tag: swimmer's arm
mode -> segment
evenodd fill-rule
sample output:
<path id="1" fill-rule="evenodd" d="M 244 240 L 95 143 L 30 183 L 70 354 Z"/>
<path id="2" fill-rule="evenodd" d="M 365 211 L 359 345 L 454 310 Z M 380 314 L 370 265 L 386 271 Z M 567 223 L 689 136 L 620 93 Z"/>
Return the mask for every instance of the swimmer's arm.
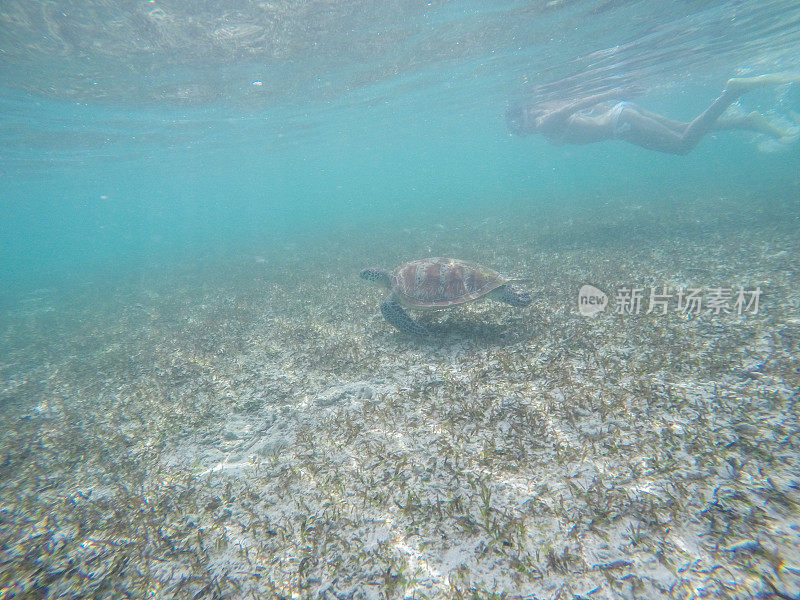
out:
<path id="1" fill-rule="evenodd" d="M 614 89 L 603 92 L 574 101 L 570 103 L 563 109 L 559 109 L 558 112 L 562 110 L 567 110 L 571 113 L 573 113 L 608 100 L 617 99 L 621 98 L 624 94 L 624 90 L 620 88 L 614 88 Z"/>
<path id="2" fill-rule="evenodd" d="M 585 108 L 596 105 L 602 102 L 613 99 L 619 99 L 625 95 L 625 90 L 621 88 L 615 88 L 610 90 L 582 98 L 565 104 L 559 108 L 549 112 L 541 118 L 552 122 L 561 119 L 566 119 L 571 115 Z"/>

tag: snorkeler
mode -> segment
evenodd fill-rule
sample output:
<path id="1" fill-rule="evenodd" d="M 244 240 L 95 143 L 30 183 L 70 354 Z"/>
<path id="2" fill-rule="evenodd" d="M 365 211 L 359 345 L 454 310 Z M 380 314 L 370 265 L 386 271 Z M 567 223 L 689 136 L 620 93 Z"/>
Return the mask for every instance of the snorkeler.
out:
<path id="1" fill-rule="evenodd" d="M 633 103 L 626 101 L 610 102 L 619 99 L 625 94 L 625 90 L 615 89 L 570 102 L 546 102 L 523 108 L 509 109 L 506 114 L 509 130 L 518 135 L 539 133 L 555 144 L 584 144 L 614 139 L 623 140 L 647 149 L 674 154 L 688 154 L 708 132 L 723 130 L 748 130 L 763 133 L 780 140 L 791 140 L 800 133 L 797 126 L 784 129 L 773 123 L 760 113 L 722 115 L 746 91 L 766 85 L 800 82 L 800 75 L 768 74 L 754 77 L 729 79 L 721 95 L 690 123 L 679 122 L 645 110 Z"/>

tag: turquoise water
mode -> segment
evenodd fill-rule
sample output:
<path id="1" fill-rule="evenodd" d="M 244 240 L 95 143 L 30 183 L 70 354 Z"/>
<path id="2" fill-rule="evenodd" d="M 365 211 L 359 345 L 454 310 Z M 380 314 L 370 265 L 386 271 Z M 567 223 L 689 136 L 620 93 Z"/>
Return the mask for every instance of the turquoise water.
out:
<path id="1" fill-rule="evenodd" d="M 0 465 L 0 598 L 408 598 L 795 598 L 800 592 L 799 345 L 800 141 L 741 131 L 710 132 L 686 157 L 655 152 L 616 140 L 576 146 L 508 132 L 506 110 L 521 103 L 573 99 L 621 86 L 645 109 L 687 122 L 708 107 L 732 76 L 800 72 L 800 4 L 793 1 L 644 1 L 328 2 L 170 1 L 45 3 L 4 0 L 0 14 Z M 364 266 L 390 267 L 427 256 L 455 256 L 518 277 L 534 298 L 527 309 L 482 302 L 439 313 L 409 312 L 434 334 L 424 340 L 400 334 L 382 319 L 380 305 L 387 293 L 357 278 Z M 665 289 L 729 287 L 764 290 L 760 312 L 579 315 L 576 294 L 587 283 L 610 295 L 624 286 Z M 785 129 L 800 120 L 800 83 L 767 86 L 744 94 L 735 113 L 757 111 Z"/>
<path id="2" fill-rule="evenodd" d="M 271 59 L 260 54 L 189 56 L 191 40 L 172 39 L 174 47 L 117 56 L 101 23 L 83 22 L 87 37 L 98 29 L 95 55 L 60 24 L 64 47 L 61 68 L 33 38 L 23 49 L 10 46 L 27 33 L 5 25 L 2 143 L 2 271 L 5 282 L 40 286 L 52 278 L 101 269 L 124 270 L 127 262 L 158 261 L 197 245 L 234 249 L 257 240 L 349 224 L 446 220 L 450 214 L 466 211 L 487 212 L 516 203 L 593 203 L 622 195 L 657 197 L 695 193 L 725 196 L 744 190 L 779 189 L 796 181 L 798 145 L 777 154 L 759 152 L 749 134 L 725 133 L 704 141 L 689 157 L 663 156 L 613 142 L 581 147 L 554 147 L 540 138 L 510 138 L 502 116 L 507 106 L 523 97 L 553 97 L 585 93 L 613 78 L 648 88 L 638 103 L 677 119 L 690 119 L 715 97 L 730 75 L 795 69 L 797 8 L 792 2 L 670 4 L 567 2 L 533 5 L 466 3 L 410 7 L 371 3 L 362 10 L 384 16 L 363 30 L 347 28 L 365 24 L 343 7 L 352 22 L 340 22 L 312 3 L 303 9 L 322 28 L 314 41 L 332 49 L 325 57 L 289 43 L 316 37 L 308 31 L 286 32 L 287 57 Z M 799 108 L 785 87 L 752 93 L 743 101 L 747 109 Z M 101 11 L 75 5 L 61 19 L 99 18 Z M 180 98 L 159 98 L 185 81 L 187 89 Z M 158 6 L 169 14 L 191 13 L 190 6 Z M 12 3 L 6 13 L 31 10 Z M 130 13 L 148 13 L 137 5 Z M 380 32 L 392 32 L 384 44 Z"/>

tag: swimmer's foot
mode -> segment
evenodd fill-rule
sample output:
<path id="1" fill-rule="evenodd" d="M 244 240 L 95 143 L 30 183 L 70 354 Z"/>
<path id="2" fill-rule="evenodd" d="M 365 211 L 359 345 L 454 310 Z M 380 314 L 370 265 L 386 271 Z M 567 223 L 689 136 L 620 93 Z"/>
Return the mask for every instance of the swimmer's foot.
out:
<path id="1" fill-rule="evenodd" d="M 762 152 L 770 153 L 783 152 L 791 148 L 800 138 L 800 126 L 794 125 L 785 130 L 784 135 L 778 138 L 773 138 L 765 139 L 758 143 L 758 149 Z"/>
<path id="2" fill-rule="evenodd" d="M 783 136 L 778 140 L 785 144 L 792 144 L 796 142 L 800 137 L 800 126 L 794 125 L 786 129 Z"/>
<path id="3" fill-rule="evenodd" d="M 726 85 L 726 90 L 740 94 L 755 88 L 767 85 L 777 85 L 791 83 L 800 82 L 800 73 L 771 73 L 753 77 L 738 77 L 729 79 Z"/>
<path id="4" fill-rule="evenodd" d="M 756 131 L 766 134 L 778 139 L 793 136 L 795 132 L 796 127 L 791 127 L 785 128 L 766 117 L 757 111 L 753 111 L 746 115 L 744 119 L 747 128 Z"/>

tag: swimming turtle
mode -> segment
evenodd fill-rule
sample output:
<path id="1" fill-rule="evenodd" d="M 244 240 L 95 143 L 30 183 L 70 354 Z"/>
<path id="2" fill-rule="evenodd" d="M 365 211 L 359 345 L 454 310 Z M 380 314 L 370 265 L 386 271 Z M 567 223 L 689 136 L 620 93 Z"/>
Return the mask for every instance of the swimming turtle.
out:
<path id="1" fill-rule="evenodd" d="M 390 293 L 381 303 L 381 311 L 386 321 L 403 333 L 426 336 L 428 330 L 414 321 L 404 310 L 404 306 L 416 309 L 439 309 L 461 304 L 483 297 L 488 297 L 518 307 L 528 306 L 531 302 L 530 294 L 511 285 L 509 281 L 494 270 L 472 263 L 446 257 L 434 257 L 404 263 L 391 272 L 376 268 L 364 269 L 360 274 L 361 278 L 379 283 L 390 289 Z"/>

